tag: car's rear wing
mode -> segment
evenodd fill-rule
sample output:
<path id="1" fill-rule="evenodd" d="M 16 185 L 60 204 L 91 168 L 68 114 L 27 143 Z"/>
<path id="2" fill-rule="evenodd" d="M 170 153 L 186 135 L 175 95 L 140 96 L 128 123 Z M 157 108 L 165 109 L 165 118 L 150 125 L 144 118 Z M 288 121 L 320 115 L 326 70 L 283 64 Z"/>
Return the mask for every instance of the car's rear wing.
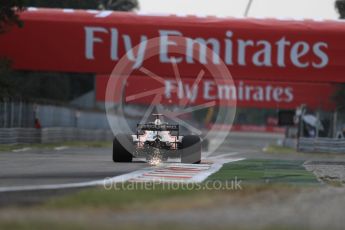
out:
<path id="1" fill-rule="evenodd" d="M 163 124 L 159 125 L 151 124 L 137 124 L 137 138 L 139 138 L 139 133 L 142 131 L 176 131 L 177 133 L 177 141 L 179 138 L 179 125 L 175 124 Z"/>
<path id="2" fill-rule="evenodd" d="M 175 124 L 163 124 L 159 125 L 151 124 L 137 124 L 137 130 L 140 131 L 177 131 L 178 133 L 179 129 L 179 125 Z"/>

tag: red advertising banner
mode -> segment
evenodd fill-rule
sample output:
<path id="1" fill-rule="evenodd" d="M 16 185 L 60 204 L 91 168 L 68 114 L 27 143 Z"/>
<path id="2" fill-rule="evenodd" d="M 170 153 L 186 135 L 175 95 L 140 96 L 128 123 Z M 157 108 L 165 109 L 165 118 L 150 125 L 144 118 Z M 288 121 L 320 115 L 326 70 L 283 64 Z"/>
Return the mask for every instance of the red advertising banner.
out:
<path id="1" fill-rule="evenodd" d="M 20 15 L 24 23 L 24 27 L 20 29 L 14 27 L 5 34 L 0 35 L 0 56 L 5 56 L 13 60 L 15 69 L 30 70 L 54 71 L 109 74 L 122 58 L 130 63 L 134 74 L 143 75 L 139 68 L 144 67 L 159 75 L 169 77 L 174 76 L 172 65 L 172 56 L 177 63 L 182 77 L 195 78 L 204 64 L 220 65 L 225 64 L 235 80 L 259 80 L 301 82 L 345 82 L 344 74 L 345 70 L 345 23 L 340 21 L 314 21 L 310 20 L 300 21 L 264 19 L 247 19 L 185 16 L 158 16 L 106 11 L 93 11 L 50 9 L 30 9 Z M 175 38 L 184 38 L 184 44 L 176 43 Z M 153 46 L 150 42 L 152 38 L 156 38 Z M 180 52 L 176 55 L 177 48 Z M 153 52 L 157 55 L 150 56 Z"/>
<path id="2" fill-rule="evenodd" d="M 173 79 L 164 79 L 164 82 L 159 82 L 152 78 L 145 76 L 129 76 L 126 81 L 126 85 L 124 91 L 125 102 L 129 103 L 144 104 L 149 104 L 153 102 L 153 98 L 158 94 L 162 94 L 161 99 L 158 103 L 168 105 L 173 105 L 178 104 L 185 100 L 191 105 L 196 104 L 203 104 L 214 101 L 217 104 L 235 104 L 239 107 L 271 108 L 282 109 L 294 109 L 302 104 L 308 105 L 308 108 L 317 108 L 330 109 L 334 107 L 330 99 L 335 89 L 331 84 L 307 83 L 290 83 L 286 82 L 260 81 L 243 80 L 235 81 L 235 85 L 228 84 L 224 82 L 224 84 L 216 84 L 214 80 L 208 79 L 202 79 L 198 84 L 194 84 L 194 79 L 185 78 L 180 81 Z M 106 99 L 105 94 L 109 77 L 101 75 L 96 77 L 96 100 L 103 103 Z"/>

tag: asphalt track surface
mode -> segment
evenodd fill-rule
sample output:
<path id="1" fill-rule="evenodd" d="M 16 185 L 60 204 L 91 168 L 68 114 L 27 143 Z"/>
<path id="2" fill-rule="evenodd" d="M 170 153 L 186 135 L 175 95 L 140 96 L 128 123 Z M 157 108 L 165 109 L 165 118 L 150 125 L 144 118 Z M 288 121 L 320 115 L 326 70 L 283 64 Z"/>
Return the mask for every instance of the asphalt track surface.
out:
<path id="1" fill-rule="evenodd" d="M 149 164 L 141 160 L 135 160 L 131 163 L 114 163 L 112 160 L 112 152 L 111 148 L 69 148 L 60 150 L 34 149 L 21 152 L 0 152 L 0 188 L 15 186 L 27 186 L 74 183 L 86 182 L 90 181 L 101 180 L 108 177 L 113 177 L 135 171 L 150 166 Z M 222 144 L 211 156 L 224 155 L 228 154 L 237 157 L 252 159 L 268 158 L 310 160 L 322 160 L 326 159 L 331 160 L 329 156 L 321 156 L 305 155 L 295 156 L 280 154 L 266 154 L 261 151 L 267 145 L 276 143 L 284 137 L 279 134 L 247 133 L 231 133 L 227 139 Z"/>
<path id="2" fill-rule="evenodd" d="M 131 163 L 114 163 L 112 160 L 112 153 L 110 148 L 68 148 L 59 150 L 49 149 L 34 149 L 21 152 L 16 152 L 0 153 L 0 187 L 44 185 L 55 184 L 75 183 L 91 181 L 103 179 L 107 177 L 112 177 L 128 173 L 145 167 L 149 167 L 149 164 L 143 161 L 135 160 Z M 235 154 L 239 157 L 245 156 L 246 158 L 251 156 L 257 157 L 264 146 L 270 143 L 275 143 L 282 136 L 276 135 L 243 134 L 232 134 L 212 155 L 214 156 L 228 153 Z"/>
<path id="3" fill-rule="evenodd" d="M 70 183 L 76 183 L 93 181 L 125 174 L 149 166 L 146 162 L 140 161 L 136 161 L 132 163 L 124 163 L 114 164 L 112 160 L 111 148 L 68 148 L 61 150 L 30 150 L 22 152 L 17 152 L 0 153 L 0 188 L 10 188 L 16 186 L 56 185 Z M 82 188 L 75 188 L 71 189 L 61 189 L 29 191 L 0 192 L 0 206 L 15 205 L 32 205 L 46 200 L 51 197 L 64 195 L 70 193 L 80 190 Z"/>
<path id="4" fill-rule="evenodd" d="M 105 148 L 70 148 L 62 150 L 32 150 L 16 153 L 12 152 L 8 153 L 0 153 L 0 160 L 1 164 L 0 171 L 0 187 L 13 186 L 38 185 L 73 183 L 84 182 L 96 180 L 128 173 L 144 167 L 148 167 L 148 164 L 142 161 L 135 161 L 132 163 L 113 163 L 111 153 L 111 149 Z"/>
<path id="5" fill-rule="evenodd" d="M 218 227 L 229 230 L 229 226 L 243 226 L 247 229 L 260 229 L 266 226 L 276 226 L 272 229 L 287 226 L 296 226 L 300 229 L 343 229 L 344 223 L 343 213 L 345 192 L 342 188 L 322 187 L 314 190 L 298 191 L 291 195 L 284 191 L 263 192 L 248 196 L 230 196 L 222 197 L 222 202 L 207 209 L 198 208 L 190 210 L 164 211 L 157 213 L 157 211 L 141 211 L 130 213 L 115 212 L 110 214 L 108 209 L 103 213 L 92 212 L 88 213 L 78 213 L 77 217 L 88 223 L 106 223 L 116 227 L 120 223 L 135 223 L 140 226 L 156 223 L 168 224 L 175 223 L 180 223 L 192 229 L 202 226 L 206 229 Z M 146 163 L 140 162 L 115 164 L 111 161 L 111 148 L 71 148 L 60 150 L 32 150 L 16 153 L 12 152 L 6 153 L 0 153 L 0 187 L 9 186 L 33 185 L 86 182 L 127 173 L 150 166 Z M 345 156 L 337 156 L 326 154 L 266 154 L 261 151 L 266 145 L 275 143 L 283 137 L 279 135 L 252 133 L 234 133 L 211 156 L 221 157 L 226 155 L 250 159 L 266 158 L 271 159 L 293 159 L 306 160 L 314 162 L 310 167 L 324 167 L 323 163 L 330 162 L 345 162 Z M 75 219 L 74 213 L 58 213 L 58 218 L 56 212 L 46 213 L 46 210 L 24 209 L 16 209 L 13 205 L 25 206 L 39 203 L 49 198 L 74 192 L 78 189 L 41 190 L 37 191 L 9 192 L 0 193 L 0 207 L 7 211 L 2 212 L 2 219 L 22 220 L 26 221 L 29 217 L 40 219 L 44 216 L 45 220 L 56 220 L 56 218 Z"/>

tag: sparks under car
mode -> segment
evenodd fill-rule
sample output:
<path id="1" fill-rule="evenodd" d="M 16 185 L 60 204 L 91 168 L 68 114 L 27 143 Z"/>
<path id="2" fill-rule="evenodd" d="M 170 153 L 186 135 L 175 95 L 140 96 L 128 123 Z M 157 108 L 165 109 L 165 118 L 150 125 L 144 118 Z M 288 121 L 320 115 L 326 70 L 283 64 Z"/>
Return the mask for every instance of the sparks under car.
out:
<path id="1" fill-rule="evenodd" d="M 113 143 L 113 162 L 131 162 L 134 157 L 145 157 L 148 162 L 151 162 L 155 160 L 165 161 L 170 157 L 174 158 L 179 157 L 181 158 L 181 163 L 189 163 L 198 164 L 201 160 L 201 140 L 199 136 L 195 135 L 188 135 L 180 136 L 178 124 L 169 124 L 165 122 L 162 122 L 160 118 L 161 114 L 153 114 L 156 118 L 154 122 L 150 122 L 146 124 L 138 124 L 137 127 L 136 134 L 119 134 L 115 136 Z"/>

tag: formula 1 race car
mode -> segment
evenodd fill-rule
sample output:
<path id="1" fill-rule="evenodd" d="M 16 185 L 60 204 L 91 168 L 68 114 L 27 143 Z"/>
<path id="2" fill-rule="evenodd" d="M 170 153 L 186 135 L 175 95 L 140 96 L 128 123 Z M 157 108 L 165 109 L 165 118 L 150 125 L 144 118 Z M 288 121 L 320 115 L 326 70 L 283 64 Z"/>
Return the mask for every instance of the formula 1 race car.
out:
<path id="1" fill-rule="evenodd" d="M 113 142 L 113 162 L 131 162 L 134 157 L 146 157 L 147 161 L 154 164 L 157 161 L 167 161 L 169 157 L 174 157 L 172 158 L 181 157 L 181 163 L 186 163 L 199 164 L 201 160 L 201 140 L 199 136 L 191 135 L 179 136 L 179 125 L 162 122 L 160 118 L 163 114 L 153 114 L 156 118 L 154 122 L 150 122 L 146 124 L 138 124 L 137 127 L 136 134 L 133 135 L 121 134 L 116 135 Z"/>

